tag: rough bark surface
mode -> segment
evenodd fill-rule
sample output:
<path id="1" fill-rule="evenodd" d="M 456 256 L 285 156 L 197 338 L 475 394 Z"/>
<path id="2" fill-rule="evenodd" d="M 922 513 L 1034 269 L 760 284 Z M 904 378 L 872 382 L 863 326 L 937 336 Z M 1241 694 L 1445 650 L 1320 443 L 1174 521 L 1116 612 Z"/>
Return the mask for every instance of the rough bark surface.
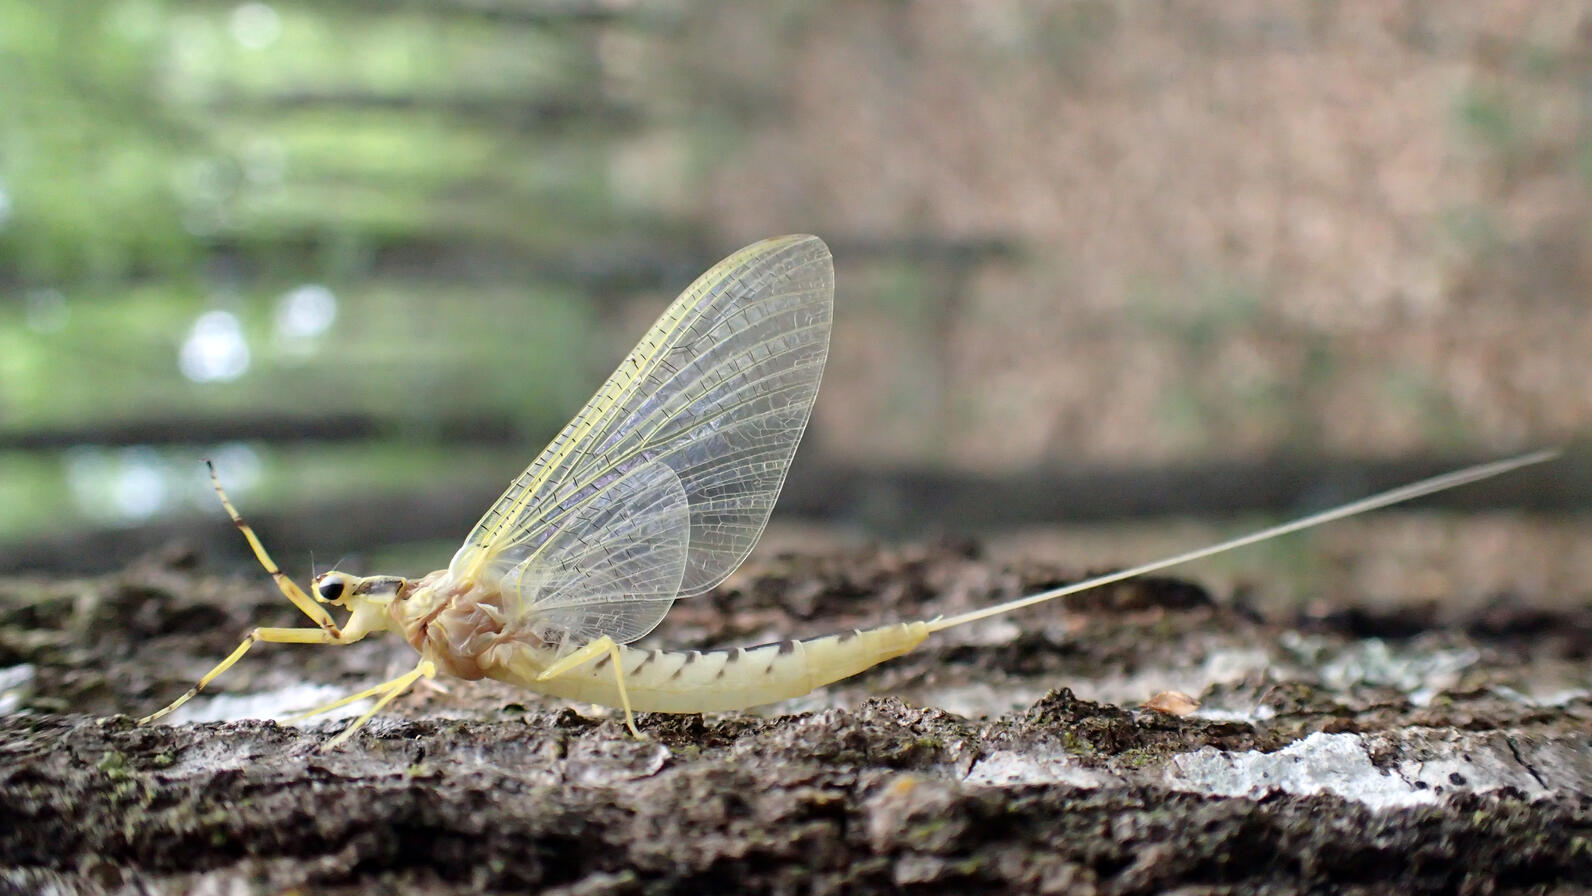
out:
<path id="1" fill-rule="evenodd" d="M 413 692 L 337 751 L 317 749 L 345 722 L 224 721 L 135 727 L 130 720 L 179 694 L 252 624 L 291 624 L 291 609 L 266 586 L 205 577 L 173 557 L 102 579 L 0 582 L 0 890 L 133 892 L 552 892 L 568 894 L 930 892 L 1579 892 L 1592 890 L 1592 613 L 1498 606 L 1458 626 L 1421 611 L 1272 620 L 1178 580 L 1150 579 L 935 637 L 918 652 L 830 690 L 762 714 L 642 717 L 647 741 L 632 740 L 613 715 L 486 683 Z M 681 647 L 721 646 L 964 610 L 1075 576 L 1045 567 L 994 568 L 963 545 L 764 560 L 709 597 L 678 604 L 659 642 Z M 405 665 L 407 647 L 390 638 L 341 649 L 258 647 L 195 713 L 237 714 L 236 694 L 271 695 L 317 683 L 352 690 Z M 1161 690 L 1187 691 L 1203 704 L 1184 716 L 1139 705 Z"/>

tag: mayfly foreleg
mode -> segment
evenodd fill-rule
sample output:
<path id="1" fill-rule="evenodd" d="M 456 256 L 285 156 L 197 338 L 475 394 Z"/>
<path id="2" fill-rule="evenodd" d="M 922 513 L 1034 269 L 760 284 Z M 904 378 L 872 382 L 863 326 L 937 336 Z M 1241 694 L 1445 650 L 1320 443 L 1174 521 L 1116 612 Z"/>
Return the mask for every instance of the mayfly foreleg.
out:
<path id="1" fill-rule="evenodd" d="M 417 681 L 422 678 L 433 678 L 436 673 L 436 666 L 429 660 L 422 660 L 414 669 L 403 675 L 356 695 L 355 699 L 385 692 L 371 708 L 331 740 L 322 745 L 321 752 L 332 749 L 348 739 L 394 699 L 406 691 Z"/>
<path id="2" fill-rule="evenodd" d="M 255 643 L 262 641 L 274 643 L 295 644 L 330 644 L 339 642 L 340 635 L 317 628 L 285 628 L 261 627 L 253 630 L 236 649 L 201 678 L 194 686 L 172 703 L 150 715 L 137 720 L 140 725 L 153 722 L 169 714 L 186 703 L 241 659 Z"/>
<path id="3" fill-rule="evenodd" d="M 315 623 L 319 628 L 261 627 L 251 631 L 234 651 L 203 676 L 194 686 L 172 703 L 150 715 L 137 720 L 140 725 L 159 720 L 185 704 L 239 661 L 253 645 L 261 641 L 288 644 L 335 644 L 358 639 L 359 635 L 348 639 L 326 610 L 317 603 L 280 571 L 253 530 L 243 519 L 226 494 L 212 462 L 205 460 L 211 483 L 225 511 L 245 538 L 257 559 L 274 580 L 282 594 Z"/>
<path id="4" fill-rule="evenodd" d="M 605 660 L 613 665 L 617 692 L 624 710 L 626 724 L 633 736 L 639 739 L 644 738 L 636 725 L 624 678 L 622 658 L 618 645 L 609 636 L 603 636 L 583 646 L 544 669 L 538 676 L 538 680 L 543 681 L 559 677 L 588 662 L 595 660 L 601 662 Z"/>
<path id="5" fill-rule="evenodd" d="M 258 561 L 272 578 L 283 595 L 322 629 L 335 638 L 340 634 L 339 628 L 328 612 L 311 598 L 278 568 L 251 527 L 244 520 L 226 495 L 211 461 L 205 460 L 212 485 L 223 507 L 237 528 L 244 536 Z"/>

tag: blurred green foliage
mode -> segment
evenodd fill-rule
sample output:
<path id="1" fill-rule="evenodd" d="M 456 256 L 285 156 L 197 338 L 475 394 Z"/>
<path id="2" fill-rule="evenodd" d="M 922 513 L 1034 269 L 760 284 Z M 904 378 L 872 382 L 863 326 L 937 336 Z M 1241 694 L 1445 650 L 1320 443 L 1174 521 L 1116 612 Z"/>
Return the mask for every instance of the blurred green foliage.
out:
<path id="1" fill-rule="evenodd" d="M 197 460 L 209 453 L 250 512 L 437 483 L 501 484 L 561 425 L 670 297 L 723 252 L 771 233 L 808 230 L 832 241 L 842 286 L 830 380 L 809 443 L 857 467 L 922 466 L 993 476 L 1034 467 L 1196 463 L 1234 456 L 1393 455 L 1541 443 L 1582 424 L 1586 186 L 1592 179 L 1587 53 L 1545 3 L 1502 20 L 1439 7 L 1368 15 L 1334 4 L 1257 9 L 1081 2 L 963 7 L 868 0 L 734 4 L 608 0 L 432 0 L 379 4 L 342 0 L 69 0 L 0 5 L 0 543 L 213 506 Z M 354 433 L 293 435 L 352 416 Z"/>
<path id="2" fill-rule="evenodd" d="M 498 262 L 534 248 L 542 260 L 659 224 L 658 216 L 618 199 L 608 183 L 607 137 L 626 126 L 627 113 L 602 95 L 594 33 L 579 17 L 526 5 L 522 22 L 466 7 L 164 2 L 160 0 L 75 0 L 62 4 L 0 4 L 0 354 L 0 429 L 15 436 L 46 428 L 94 435 L 121 422 L 362 414 L 388 420 L 393 442 L 258 451 L 265 470 L 240 487 L 276 502 L 362 489 L 432 483 L 460 468 L 459 450 L 433 442 L 439 418 L 505 420 L 531 443 L 556 427 L 602 375 L 607 345 L 595 339 L 600 311 L 569 274 L 551 278 Z M 128 467 L 159 475 L 170 493 L 199 474 L 199 446 L 122 456 L 107 448 L 96 480 L 55 452 L 0 452 L 0 539 L 51 532 L 88 519 L 115 518 L 112 471 Z M 513 460 L 475 469 L 507 476 L 529 457 L 522 445 Z M 313 299 L 309 324 L 293 316 L 306 293 Z"/>

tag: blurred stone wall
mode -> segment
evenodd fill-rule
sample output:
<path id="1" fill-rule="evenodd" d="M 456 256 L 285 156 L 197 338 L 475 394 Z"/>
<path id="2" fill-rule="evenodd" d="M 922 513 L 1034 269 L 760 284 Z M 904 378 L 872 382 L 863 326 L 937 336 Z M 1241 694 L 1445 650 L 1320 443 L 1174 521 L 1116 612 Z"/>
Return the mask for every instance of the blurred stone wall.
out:
<path id="1" fill-rule="evenodd" d="M 639 102 L 721 104 L 725 94 L 751 95 L 762 110 L 735 123 L 727 144 L 693 154 L 688 138 L 650 134 L 625 154 L 626 184 L 668 211 L 704 217 L 731 243 L 775 232 L 807 229 L 835 240 L 928 237 L 1010 241 L 1018 254 L 966 270 L 867 266 L 840 255 L 836 348 L 816 430 L 826 448 L 886 464 L 899 461 L 990 471 L 1079 462 L 1149 464 L 1276 453 L 1359 457 L 1504 451 L 1584 435 L 1592 418 L 1592 301 L 1592 7 L 1585 3 L 1144 4 L 1007 2 L 847 3 L 694 9 L 678 40 L 622 38 L 611 50 L 613 89 Z"/>

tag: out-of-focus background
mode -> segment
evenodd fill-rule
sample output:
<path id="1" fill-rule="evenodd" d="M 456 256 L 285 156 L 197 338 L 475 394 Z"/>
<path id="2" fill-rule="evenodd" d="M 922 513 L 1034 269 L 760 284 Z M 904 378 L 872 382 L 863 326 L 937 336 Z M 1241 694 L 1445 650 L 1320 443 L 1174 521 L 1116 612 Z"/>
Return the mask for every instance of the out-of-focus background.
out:
<path id="1" fill-rule="evenodd" d="M 836 254 L 838 311 L 827 379 L 767 548 L 977 534 L 996 552 L 1080 568 L 1128 563 L 1464 462 L 1556 443 L 1570 446 L 1565 460 L 1428 503 L 1226 559 L 1195 574 L 1281 602 L 1586 600 L 1591 579 L 1592 301 L 1592 3 L 1156 4 L 851 0 L 746 4 L 435 0 L 402 4 L 76 0 L 0 5 L 0 570 L 38 572 L 111 570 L 177 538 L 221 564 L 244 558 L 202 477 L 207 456 L 292 575 L 337 563 L 413 575 L 442 564 L 489 501 L 579 406 L 673 295 L 721 256 L 760 237 L 799 230 L 823 235 Z"/>

